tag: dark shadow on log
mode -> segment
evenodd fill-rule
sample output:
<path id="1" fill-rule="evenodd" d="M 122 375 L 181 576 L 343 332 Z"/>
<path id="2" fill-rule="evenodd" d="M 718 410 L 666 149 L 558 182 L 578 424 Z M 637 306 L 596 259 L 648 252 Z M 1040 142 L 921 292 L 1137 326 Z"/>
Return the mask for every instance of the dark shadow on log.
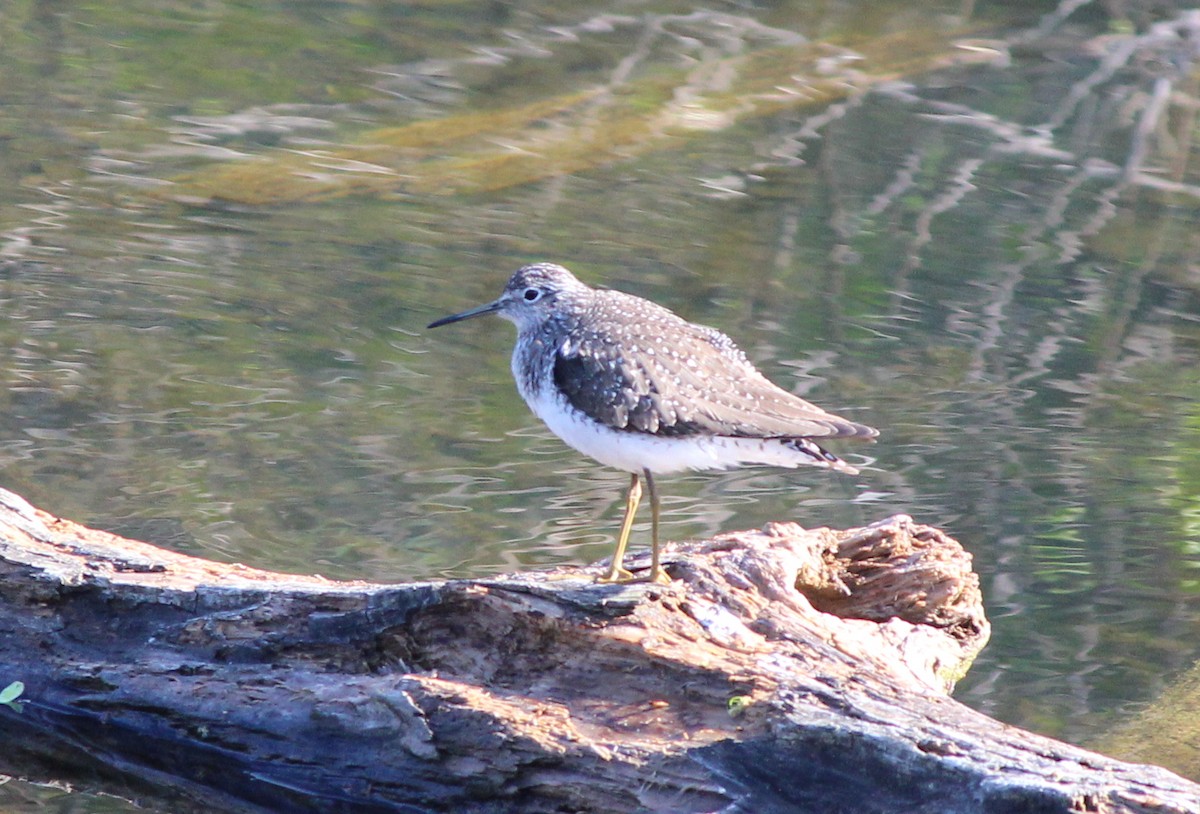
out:
<path id="1" fill-rule="evenodd" d="M 947 692 L 986 641 L 988 628 L 969 556 L 945 534 L 899 515 L 857 531 L 805 530 L 789 523 L 675 547 L 670 556 L 671 586 L 599 586 L 590 569 L 409 585 L 333 582 L 197 560 L 57 519 L 0 490 L 0 685 L 19 678 L 27 684 L 22 714 L 0 707 L 1 771 L 28 776 L 73 774 L 131 795 L 176 796 L 171 810 L 318 812 L 910 812 L 1196 812 L 1200 788 L 1160 768 L 1127 764 L 1000 724 L 953 701 Z"/>

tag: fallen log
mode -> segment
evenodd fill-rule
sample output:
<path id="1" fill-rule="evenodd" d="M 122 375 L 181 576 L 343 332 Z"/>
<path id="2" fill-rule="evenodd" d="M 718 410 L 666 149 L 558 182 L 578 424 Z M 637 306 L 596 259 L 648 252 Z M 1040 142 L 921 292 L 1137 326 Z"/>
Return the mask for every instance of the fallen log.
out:
<path id="1" fill-rule="evenodd" d="M 56 518 L 0 489 L 0 687 L 16 679 L 26 683 L 21 712 L 0 706 L 0 773 L 39 777 L 70 775 L 128 796 L 173 797 L 172 810 L 314 812 L 911 812 L 1197 812 L 1200 787 L 1156 767 L 1127 764 L 1001 724 L 952 700 L 948 691 L 986 641 L 989 629 L 969 555 L 945 534 L 900 515 L 860 529 L 837 531 L 778 524 L 670 548 L 671 585 L 593 585 L 594 569 L 566 569 L 485 579 L 390 585 L 286 575 L 188 557 Z"/>

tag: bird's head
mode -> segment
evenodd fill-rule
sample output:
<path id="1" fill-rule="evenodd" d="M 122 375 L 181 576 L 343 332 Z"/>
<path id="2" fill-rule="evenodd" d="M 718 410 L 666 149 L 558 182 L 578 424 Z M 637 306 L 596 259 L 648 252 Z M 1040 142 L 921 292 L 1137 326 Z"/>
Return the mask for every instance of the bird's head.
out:
<path id="1" fill-rule="evenodd" d="M 522 330 L 537 327 L 545 323 L 568 298 L 585 295 L 590 289 L 578 280 L 564 267 L 549 263 L 525 265 L 512 275 L 500 296 L 496 300 L 460 313 L 447 316 L 430 323 L 427 327 L 432 328 L 488 314 L 496 314 L 514 323 Z"/>

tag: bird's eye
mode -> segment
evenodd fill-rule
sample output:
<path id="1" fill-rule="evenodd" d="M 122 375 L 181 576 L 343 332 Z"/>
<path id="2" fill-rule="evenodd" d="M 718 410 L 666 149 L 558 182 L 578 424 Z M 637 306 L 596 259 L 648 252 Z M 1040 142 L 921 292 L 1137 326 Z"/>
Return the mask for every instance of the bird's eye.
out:
<path id="1" fill-rule="evenodd" d="M 533 302 L 539 299 L 542 295 L 541 290 L 536 288 L 528 288 L 523 292 L 523 297 L 526 302 Z"/>

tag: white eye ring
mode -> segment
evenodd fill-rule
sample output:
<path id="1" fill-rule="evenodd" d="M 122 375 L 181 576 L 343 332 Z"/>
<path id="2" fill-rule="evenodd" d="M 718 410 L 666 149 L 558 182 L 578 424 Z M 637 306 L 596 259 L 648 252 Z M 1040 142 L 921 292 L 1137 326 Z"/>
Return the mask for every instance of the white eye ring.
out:
<path id="1" fill-rule="evenodd" d="M 541 298 L 542 292 L 540 289 L 531 287 L 526 289 L 523 293 L 523 299 L 527 302 L 534 302 Z"/>

